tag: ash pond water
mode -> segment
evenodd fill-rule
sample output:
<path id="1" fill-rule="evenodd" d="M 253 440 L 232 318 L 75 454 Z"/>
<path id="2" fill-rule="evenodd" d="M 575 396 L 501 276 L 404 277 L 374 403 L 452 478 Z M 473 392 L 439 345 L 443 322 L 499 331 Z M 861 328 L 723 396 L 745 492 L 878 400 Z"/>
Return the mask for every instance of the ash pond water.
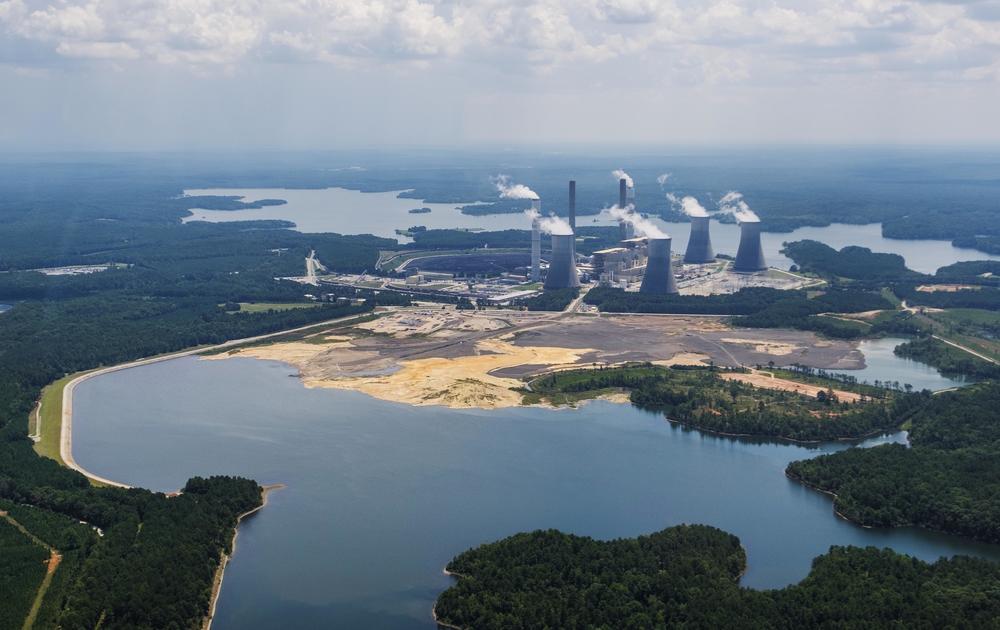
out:
<path id="1" fill-rule="evenodd" d="M 242 524 L 237 553 L 227 570 L 214 625 L 216 629 L 292 627 L 434 628 L 430 612 L 436 596 L 453 582 L 441 570 L 459 551 L 521 531 L 547 527 L 602 538 L 635 536 L 680 523 L 707 523 L 739 535 L 748 552 L 749 568 L 743 584 L 759 588 L 780 587 L 804 578 L 813 558 L 834 545 L 884 545 L 927 560 L 958 553 L 1000 558 L 1000 549 L 914 529 L 874 530 L 859 528 L 834 516 L 829 498 L 788 480 L 783 471 L 788 462 L 846 448 L 842 443 L 817 447 L 738 441 L 674 427 L 661 416 L 616 403 L 595 402 L 576 409 L 517 408 L 491 411 L 414 407 L 377 400 L 356 392 L 304 388 L 288 365 L 252 359 L 205 361 L 190 357 L 104 375 L 80 384 L 75 395 L 74 452 L 78 462 L 99 475 L 159 490 L 174 490 L 192 475 L 239 474 L 267 483 L 284 482 L 288 488 L 272 494 L 267 508 Z"/>

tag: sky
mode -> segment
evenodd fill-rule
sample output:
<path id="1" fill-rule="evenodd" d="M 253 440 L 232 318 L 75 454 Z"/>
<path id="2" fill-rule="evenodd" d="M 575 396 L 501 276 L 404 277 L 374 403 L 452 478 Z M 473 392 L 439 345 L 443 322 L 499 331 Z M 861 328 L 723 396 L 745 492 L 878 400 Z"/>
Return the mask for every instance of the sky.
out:
<path id="1" fill-rule="evenodd" d="M 862 144 L 1000 144 L 1000 0 L 939 1 L 897 0 L 756 1 L 609 0 L 0 0 L 0 151 L 51 150 L 317 149 L 394 146 Z"/>

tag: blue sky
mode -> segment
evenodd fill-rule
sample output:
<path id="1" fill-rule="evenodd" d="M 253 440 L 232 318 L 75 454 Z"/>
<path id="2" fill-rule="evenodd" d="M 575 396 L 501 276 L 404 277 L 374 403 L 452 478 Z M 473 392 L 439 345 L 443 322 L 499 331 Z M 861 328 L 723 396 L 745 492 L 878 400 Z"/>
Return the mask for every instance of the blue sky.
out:
<path id="1" fill-rule="evenodd" d="M 944 2 L 880 0 L 781 1 L 525 0 L 520 2 L 399 0 L 0 0 L 0 150 L 48 149 L 325 148 L 396 145 L 642 144 L 851 143 L 1000 143 L 1000 0 Z"/>

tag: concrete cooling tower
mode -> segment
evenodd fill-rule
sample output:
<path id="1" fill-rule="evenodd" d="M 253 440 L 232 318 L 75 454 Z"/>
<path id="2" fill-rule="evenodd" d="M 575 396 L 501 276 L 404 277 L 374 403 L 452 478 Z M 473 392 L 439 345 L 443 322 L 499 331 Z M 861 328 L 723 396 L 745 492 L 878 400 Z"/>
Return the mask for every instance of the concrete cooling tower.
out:
<path id="1" fill-rule="evenodd" d="M 713 262 L 715 257 L 710 238 L 709 230 L 710 220 L 709 216 L 696 216 L 691 218 L 691 229 L 688 243 L 684 258 L 684 263 L 699 264 Z"/>
<path id="2" fill-rule="evenodd" d="M 741 272 L 752 272 L 765 270 L 767 267 L 762 249 L 760 234 L 760 221 L 745 221 L 740 223 L 741 229 L 741 237 L 733 270 Z"/>
<path id="3" fill-rule="evenodd" d="M 552 252 L 548 272 L 544 284 L 545 289 L 579 288 L 580 283 L 576 268 L 574 252 L 574 234 L 553 234 L 551 238 Z"/>
<path id="4" fill-rule="evenodd" d="M 640 286 L 640 293 L 659 294 L 676 294 L 678 290 L 671 263 L 671 237 L 663 238 L 649 238 L 648 243 L 648 256 L 646 270 Z"/>

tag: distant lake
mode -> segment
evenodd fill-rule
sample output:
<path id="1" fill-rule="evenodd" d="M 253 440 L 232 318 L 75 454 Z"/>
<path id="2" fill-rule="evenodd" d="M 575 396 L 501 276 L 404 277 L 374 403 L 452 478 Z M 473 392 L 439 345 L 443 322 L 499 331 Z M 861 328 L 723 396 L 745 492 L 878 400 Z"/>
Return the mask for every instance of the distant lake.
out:
<path id="1" fill-rule="evenodd" d="M 601 538 L 635 536 L 681 523 L 708 523 L 738 535 L 747 549 L 749 569 L 742 583 L 757 588 L 780 587 L 805 577 L 812 559 L 834 545 L 888 546 L 927 560 L 962 552 L 1000 559 L 1000 548 L 910 528 L 883 530 L 859 528 L 834 516 L 830 499 L 784 477 L 787 462 L 847 448 L 842 443 L 817 447 L 732 440 L 677 428 L 657 414 L 599 401 L 575 409 L 521 408 L 491 411 L 414 407 L 381 401 L 356 392 L 305 388 L 285 364 L 247 359 L 204 361 L 190 357 L 103 375 L 78 386 L 74 403 L 74 453 L 78 462 L 99 475 L 159 490 L 174 490 L 192 475 L 237 474 L 289 486 L 273 494 L 269 506 L 241 526 L 237 552 L 226 573 L 214 628 L 434 628 L 429 612 L 436 596 L 453 582 L 440 571 L 449 560 L 462 550 L 521 531 L 550 527 Z M 903 440 L 900 433 L 873 442 Z"/>
<path id="2" fill-rule="evenodd" d="M 372 234 L 407 241 L 395 234 L 395 230 L 421 225 L 431 228 L 467 228 L 488 230 L 523 229 L 530 227 L 523 214 L 464 215 L 458 209 L 462 204 L 434 204 L 412 199 L 400 199 L 397 192 L 368 193 L 340 188 L 320 189 L 201 189 L 184 191 L 189 195 L 235 196 L 247 201 L 266 199 L 285 199 L 287 204 L 256 209 L 232 211 L 194 209 L 186 221 L 206 221 L 215 222 L 276 219 L 292 221 L 302 232 L 335 232 L 345 234 Z M 833 224 L 824 228 L 806 227 L 787 233 L 761 235 L 769 265 L 787 269 L 793 262 L 779 253 L 783 243 L 805 239 L 818 240 L 838 249 L 850 245 L 865 246 L 877 252 L 890 252 L 902 255 L 911 269 L 932 274 L 939 267 L 966 260 L 1000 260 L 1000 256 L 994 256 L 971 249 L 953 247 L 949 241 L 889 239 L 882 237 L 880 223 L 862 225 Z M 713 221 L 711 236 L 716 252 L 735 255 L 739 240 L 739 227 L 733 224 L 723 224 Z M 689 223 L 666 223 L 654 218 L 674 238 L 674 251 L 683 251 L 689 235 Z M 614 224 L 610 217 L 598 215 L 578 216 L 578 226 Z M 424 214 L 409 214 L 409 209 L 429 206 L 433 212 Z"/>
<path id="3" fill-rule="evenodd" d="M 859 350 L 864 354 L 866 367 L 860 370 L 851 370 L 841 372 L 857 378 L 859 382 L 867 382 L 873 385 L 876 380 L 886 382 L 898 382 L 902 385 L 909 384 L 916 390 L 928 389 L 932 391 L 967 385 L 970 381 L 962 377 L 953 378 L 942 375 L 934 368 L 923 363 L 895 355 L 893 350 L 907 339 L 886 337 L 885 338 L 867 339 L 859 342 Z"/>

